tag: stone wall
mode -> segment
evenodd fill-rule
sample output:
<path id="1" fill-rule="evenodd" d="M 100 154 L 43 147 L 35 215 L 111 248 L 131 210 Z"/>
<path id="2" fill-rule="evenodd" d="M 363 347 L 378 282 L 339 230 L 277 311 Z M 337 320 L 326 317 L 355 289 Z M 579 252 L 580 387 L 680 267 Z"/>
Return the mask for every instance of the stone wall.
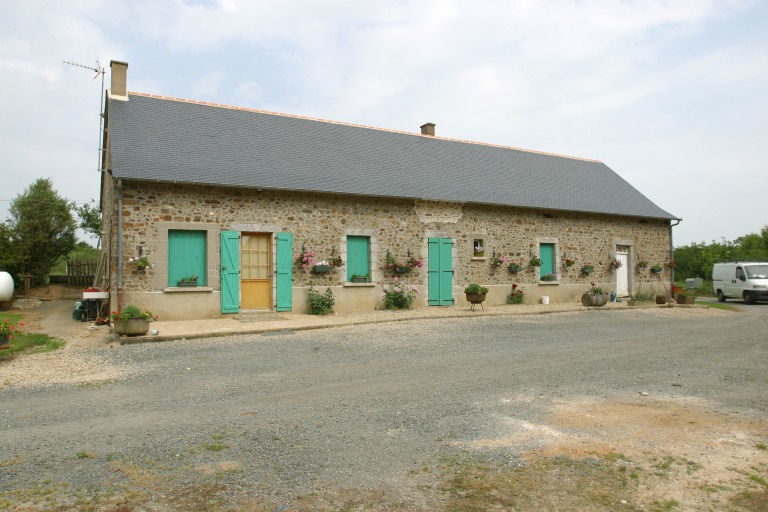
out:
<path id="1" fill-rule="evenodd" d="M 339 255 L 346 262 L 346 236 L 362 235 L 371 237 L 372 284 L 354 286 L 347 283 L 345 267 L 320 276 L 294 266 L 294 312 L 305 312 L 306 288 L 311 284 L 319 288 L 332 287 L 337 300 L 336 311 L 366 310 L 381 306 L 381 287 L 392 283 L 394 275 L 384 267 L 387 249 L 397 260 L 404 261 L 408 252 L 424 261 L 424 267 L 399 277 L 401 282 L 418 286 L 420 291 L 415 307 L 427 307 L 427 237 L 436 236 L 453 239 L 454 303 L 464 306 L 463 288 L 473 281 L 491 288 L 488 304 L 503 304 L 514 282 L 525 288 L 528 302 L 537 302 L 545 294 L 553 302 L 575 301 L 594 283 L 609 291 L 615 288 L 616 274 L 607 267 L 618 246 L 629 248 L 629 293 L 662 291 L 670 276 L 666 269 L 659 277 L 637 269 L 636 263 L 641 259 L 655 264 L 669 261 L 670 248 L 668 221 L 470 204 L 243 189 L 155 183 L 123 182 L 123 303 L 140 303 L 166 318 L 178 318 L 189 314 L 192 306 L 195 317 L 219 317 L 219 272 L 220 230 L 293 233 L 294 253 L 303 246 L 314 251 L 318 260 L 327 260 Z M 208 234 L 207 289 L 183 294 L 169 288 L 167 281 L 167 229 L 207 230 Z M 554 283 L 541 283 L 536 269 L 526 266 L 531 257 L 538 254 L 539 243 L 555 243 L 558 280 Z M 117 194 L 105 193 L 105 222 L 109 233 L 104 246 L 117 255 L 117 215 L 107 215 L 107 203 L 116 211 Z M 516 275 L 490 264 L 493 253 L 522 263 L 528 268 Z M 141 272 L 127 264 L 127 259 L 146 254 L 154 266 Z M 472 241 L 483 240 L 485 255 L 475 258 Z M 595 272 L 587 277 L 579 270 L 586 261 L 595 265 Z M 116 284 L 117 257 L 112 258 L 113 288 Z M 565 268 L 565 258 L 577 261 L 573 267 Z"/>

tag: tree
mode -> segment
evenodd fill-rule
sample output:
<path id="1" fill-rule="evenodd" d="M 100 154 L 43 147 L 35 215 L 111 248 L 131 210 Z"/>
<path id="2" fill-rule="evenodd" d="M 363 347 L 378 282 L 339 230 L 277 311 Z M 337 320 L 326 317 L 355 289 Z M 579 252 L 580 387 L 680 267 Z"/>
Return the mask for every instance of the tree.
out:
<path id="1" fill-rule="evenodd" d="M 10 208 L 11 215 L 7 227 L 12 235 L 11 247 L 19 261 L 12 267 L 16 275 L 28 272 L 33 276 L 32 283 L 36 285 L 45 283 L 51 269 L 61 257 L 69 253 L 75 245 L 75 231 L 77 226 L 71 212 L 72 205 L 54 191 L 50 179 L 39 178 L 22 193 L 12 201 Z"/>
<path id="2" fill-rule="evenodd" d="M 79 207 L 75 207 L 75 210 L 80 220 L 78 227 L 86 233 L 91 235 L 99 241 L 101 237 L 101 213 L 97 207 L 92 207 L 87 203 L 86 203 Z"/>

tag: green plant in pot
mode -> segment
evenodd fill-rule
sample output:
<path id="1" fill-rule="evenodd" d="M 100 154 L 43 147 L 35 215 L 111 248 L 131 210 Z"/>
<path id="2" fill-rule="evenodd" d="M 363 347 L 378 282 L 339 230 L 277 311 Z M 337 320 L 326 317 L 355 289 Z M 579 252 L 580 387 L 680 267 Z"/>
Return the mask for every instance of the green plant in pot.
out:
<path id="1" fill-rule="evenodd" d="M 126 305 L 121 311 L 111 313 L 111 317 L 115 333 L 122 335 L 133 336 L 146 334 L 149 329 L 149 322 L 158 319 L 149 311 L 142 311 L 138 306 L 132 305 Z"/>
<path id="2" fill-rule="evenodd" d="M 369 277 L 368 274 L 353 274 L 351 277 L 351 281 L 357 283 L 364 283 L 369 281 Z"/>
<path id="3" fill-rule="evenodd" d="M 178 286 L 183 287 L 196 287 L 198 284 L 199 276 L 193 274 L 189 276 L 185 276 L 179 279 Z"/>

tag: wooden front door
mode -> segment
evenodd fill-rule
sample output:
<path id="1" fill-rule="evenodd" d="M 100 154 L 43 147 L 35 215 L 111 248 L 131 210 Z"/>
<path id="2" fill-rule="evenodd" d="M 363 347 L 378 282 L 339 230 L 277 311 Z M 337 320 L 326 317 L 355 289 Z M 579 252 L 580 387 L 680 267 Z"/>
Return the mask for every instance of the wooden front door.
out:
<path id="1" fill-rule="evenodd" d="M 240 252 L 241 274 L 241 310 L 272 310 L 272 261 L 271 234 L 265 233 L 245 233 L 241 235 Z"/>

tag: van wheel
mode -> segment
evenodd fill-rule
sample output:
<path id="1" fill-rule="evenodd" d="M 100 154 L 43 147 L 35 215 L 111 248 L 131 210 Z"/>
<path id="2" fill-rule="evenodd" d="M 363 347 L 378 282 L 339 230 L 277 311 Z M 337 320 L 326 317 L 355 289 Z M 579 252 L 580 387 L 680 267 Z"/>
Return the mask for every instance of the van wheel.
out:
<path id="1" fill-rule="evenodd" d="M 723 293 L 722 290 L 717 290 L 717 296 L 718 302 L 724 302 L 726 301 L 726 297 Z"/>
<path id="2" fill-rule="evenodd" d="M 750 293 L 745 291 L 743 294 L 744 303 L 747 304 L 754 304 L 755 301 L 754 300 Z"/>

